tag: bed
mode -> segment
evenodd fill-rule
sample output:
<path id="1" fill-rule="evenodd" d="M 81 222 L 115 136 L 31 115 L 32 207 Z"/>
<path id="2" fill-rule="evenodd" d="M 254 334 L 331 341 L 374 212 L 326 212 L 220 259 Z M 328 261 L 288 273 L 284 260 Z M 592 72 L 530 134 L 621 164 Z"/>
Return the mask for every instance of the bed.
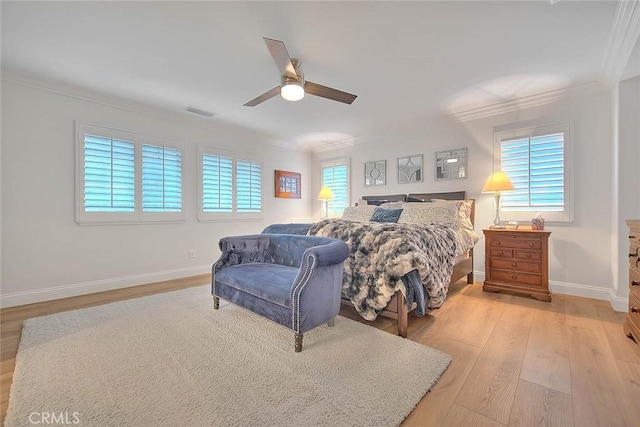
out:
<path id="1" fill-rule="evenodd" d="M 410 309 L 404 295 L 401 291 L 397 291 L 387 305 L 385 310 L 379 315 L 396 320 L 399 335 L 407 338 L 408 320 L 409 315 L 415 308 L 415 302 Z M 427 201 L 436 199 L 449 200 L 467 200 L 466 190 L 457 192 L 431 193 L 412 193 L 405 195 L 404 194 L 371 196 L 363 196 L 362 200 L 374 200 L 405 201 L 418 200 Z M 474 260 L 473 256 L 473 247 L 472 247 L 462 255 L 455 258 L 453 269 L 449 282 L 450 285 L 466 277 L 466 284 L 474 284 L 473 264 Z M 475 204 L 472 199 L 470 215 L 470 221 L 474 225 L 475 208 Z"/>
<path id="2" fill-rule="evenodd" d="M 399 336 L 406 337 L 410 312 L 422 317 L 428 310 L 440 307 L 444 302 L 450 284 L 466 277 L 467 284 L 473 283 L 473 246 L 477 241 L 477 235 L 473 230 L 474 204 L 472 200 L 466 200 L 466 191 L 443 193 L 423 193 L 365 196 L 360 201 L 360 206 L 347 208 L 341 219 L 324 220 L 311 224 L 275 224 L 266 228 L 264 233 L 305 233 L 342 239 L 349 245 L 351 254 L 345 265 L 343 288 L 343 298 L 349 300 L 359 314 L 367 320 L 373 320 L 379 315 L 396 320 Z M 399 216 L 387 223 L 370 221 L 373 212 L 391 214 L 393 210 Z M 464 220 L 464 228 L 457 225 L 462 215 Z"/>

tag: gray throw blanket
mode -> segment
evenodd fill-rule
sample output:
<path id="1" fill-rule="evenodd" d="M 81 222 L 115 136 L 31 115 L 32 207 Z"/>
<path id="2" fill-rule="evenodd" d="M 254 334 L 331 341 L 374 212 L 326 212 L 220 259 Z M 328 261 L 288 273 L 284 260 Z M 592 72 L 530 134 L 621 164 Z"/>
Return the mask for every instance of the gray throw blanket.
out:
<path id="1" fill-rule="evenodd" d="M 455 235 L 451 228 L 435 224 L 421 226 L 393 223 L 357 222 L 337 219 L 330 219 L 313 224 L 307 234 L 337 238 L 346 242 L 351 254 L 345 262 L 345 269 L 343 277 L 343 293 L 353 304 L 360 315 L 367 320 L 374 320 L 386 306 L 393 295 L 398 290 L 405 291 L 401 277 L 413 270 L 417 270 L 427 292 L 427 309 L 439 308 L 445 300 L 454 263 L 456 244 Z"/>

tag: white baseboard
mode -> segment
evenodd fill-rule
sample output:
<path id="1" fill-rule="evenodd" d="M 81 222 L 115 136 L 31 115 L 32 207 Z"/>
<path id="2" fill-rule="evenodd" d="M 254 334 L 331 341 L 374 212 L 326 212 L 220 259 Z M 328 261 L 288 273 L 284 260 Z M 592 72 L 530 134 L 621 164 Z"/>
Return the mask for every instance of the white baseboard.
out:
<path id="1" fill-rule="evenodd" d="M 0 308 L 10 307 L 58 299 L 117 289 L 175 279 L 209 273 L 211 270 L 211 265 L 198 266 L 130 276 L 73 284 L 41 289 L 29 291 L 9 293 L 0 295 Z"/>
<path id="2" fill-rule="evenodd" d="M 549 286 L 552 293 L 562 294 L 608 301 L 614 310 L 620 312 L 628 312 L 628 298 L 624 298 L 616 296 L 612 289 L 572 283 L 553 281 L 549 281 Z M 474 276 L 476 282 L 484 282 L 485 275 L 483 271 L 474 271 Z"/>

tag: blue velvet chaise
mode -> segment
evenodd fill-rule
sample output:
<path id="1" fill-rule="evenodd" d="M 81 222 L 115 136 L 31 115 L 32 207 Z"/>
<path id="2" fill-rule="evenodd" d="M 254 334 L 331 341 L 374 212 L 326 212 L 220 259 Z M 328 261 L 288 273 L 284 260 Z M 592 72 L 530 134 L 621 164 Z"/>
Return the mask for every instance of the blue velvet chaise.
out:
<path id="1" fill-rule="evenodd" d="M 219 243 L 222 254 L 212 267 L 212 293 L 215 309 L 219 308 L 220 298 L 247 309 L 294 331 L 295 335 L 295 352 L 301 351 L 304 333 L 324 323 L 333 324 L 333 319 L 339 313 L 343 272 L 343 262 L 348 256 L 348 247 L 343 241 L 331 238 L 288 234 L 256 234 L 250 235 L 223 237 Z"/>

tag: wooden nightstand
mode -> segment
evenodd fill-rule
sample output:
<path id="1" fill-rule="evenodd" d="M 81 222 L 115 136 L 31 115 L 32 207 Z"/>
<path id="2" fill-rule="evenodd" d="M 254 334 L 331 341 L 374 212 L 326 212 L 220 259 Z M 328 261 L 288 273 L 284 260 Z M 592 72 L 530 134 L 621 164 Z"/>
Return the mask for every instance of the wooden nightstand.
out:
<path id="1" fill-rule="evenodd" d="M 548 285 L 548 238 L 551 233 L 547 231 L 539 231 L 528 228 L 520 229 L 484 229 L 485 241 L 485 278 L 483 290 L 489 292 L 495 292 L 503 290 L 526 293 L 539 300 L 546 301 L 551 301 L 551 295 Z"/>
<path id="2" fill-rule="evenodd" d="M 629 227 L 629 251 L 628 255 L 629 261 L 629 309 L 624 326 L 624 331 L 627 336 L 633 339 L 640 344 L 640 220 L 626 220 Z"/>

